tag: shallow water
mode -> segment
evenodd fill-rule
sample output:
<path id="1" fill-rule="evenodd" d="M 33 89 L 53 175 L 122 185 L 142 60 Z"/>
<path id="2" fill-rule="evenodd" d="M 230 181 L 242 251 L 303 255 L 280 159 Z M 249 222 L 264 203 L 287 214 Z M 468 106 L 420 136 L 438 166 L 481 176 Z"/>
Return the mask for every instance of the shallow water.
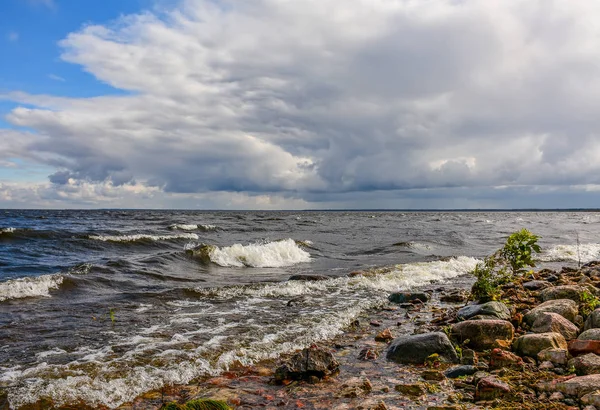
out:
<path id="1" fill-rule="evenodd" d="M 575 264 L 598 258 L 600 251 L 600 213 L 586 212 L 201 212 L 177 211 L 0 211 L 0 387 L 8 390 L 10 402 L 14 407 L 46 397 L 58 403 L 82 402 L 115 407 L 144 392 L 170 383 L 183 383 L 203 375 L 219 373 L 235 362 L 250 363 L 335 336 L 363 310 L 381 303 L 390 291 L 409 288 L 436 281 L 447 281 L 470 270 L 479 259 L 501 246 L 507 234 L 524 227 L 543 237 L 540 243 L 546 251 L 540 258 L 548 264 Z M 331 276 L 331 280 L 315 282 L 286 281 L 292 274 L 313 273 Z M 376 277 L 346 277 L 350 271 L 385 266 Z M 299 299 L 288 307 L 291 298 Z"/>

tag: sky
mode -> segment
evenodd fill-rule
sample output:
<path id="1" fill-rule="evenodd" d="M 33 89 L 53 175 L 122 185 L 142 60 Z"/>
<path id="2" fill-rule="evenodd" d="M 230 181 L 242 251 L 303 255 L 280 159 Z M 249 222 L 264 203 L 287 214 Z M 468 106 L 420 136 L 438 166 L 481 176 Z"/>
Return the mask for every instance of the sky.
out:
<path id="1" fill-rule="evenodd" d="M 0 208 L 170 208 L 203 209 L 402 209 L 600 208 L 600 2 L 561 0 L 242 0 L 1 0 L 0 11 Z"/>

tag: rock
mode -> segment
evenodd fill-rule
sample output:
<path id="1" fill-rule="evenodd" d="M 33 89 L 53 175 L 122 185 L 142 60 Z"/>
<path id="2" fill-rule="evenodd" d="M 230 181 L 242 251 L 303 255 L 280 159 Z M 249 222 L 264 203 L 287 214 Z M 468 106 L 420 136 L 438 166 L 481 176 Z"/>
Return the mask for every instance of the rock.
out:
<path id="1" fill-rule="evenodd" d="M 569 299 L 561 299 L 557 300 L 550 300 L 539 305 L 528 312 L 523 318 L 524 322 L 531 326 L 540 314 L 548 312 L 552 313 L 556 313 L 573 322 L 578 312 L 578 308 L 576 303 Z"/>
<path id="2" fill-rule="evenodd" d="M 472 375 L 478 371 L 477 367 L 470 365 L 460 365 L 462 366 L 457 366 L 449 369 L 444 372 L 444 375 L 449 378 L 457 378 L 463 376 L 467 376 Z"/>
<path id="3" fill-rule="evenodd" d="M 584 330 L 588 330 L 594 328 L 600 328 L 600 308 L 598 308 L 593 311 L 588 317 L 586 321 L 585 320 Z"/>
<path id="4" fill-rule="evenodd" d="M 543 361 L 538 367 L 538 369 L 542 371 L 546 370 L 550 370 L 554 368 L 555 367 L 553 363 L 549 361 Z"/>
<path id="5" fill-rule="evenodd" d="M 426 390 L 424 386 L 420 384 L 402 384 L 394 386 L 395 390 L 402 394 L 410 396 L 420 396 L 425 394 Z"/>
<path id="6" fill-rule="evenodd" d="M 362 379 L 356 378 L 352 378 L 345 383 L 342 387 L 342 392 L 341 390 L 340 396 L 350 398 L 355 398 L 363 396 L 371 392 L 373 388 L 371 382 L 366 378 Z"/>
<path id="7" fill-rule="evenodd" d="M 432 381 L 442 381 L 446 379 L 446 376 L 441 372 L 437 370 L 429 369 L 427 369 L 421 373 L 421 377 L 425 380 Z"/>
<path id="8" fill-rule="evenodd" d="M 467 301 L 469 295 L 467 291 L 460 289 L 458 289 L 442 295 L 439 299 L 443 302 L 452 303 L 458 303 Z"/>
<path id="9" fill-rule="evenodd" d="M 321 380 L 324 377 L 333 375 L 339 372 L 339 364 L 331 353 L 321 348 L 307 348 L 295 354 L 290 360 L 275 370 L 275 381 L 280 382 L 284 380 L 307 380 L 311 377 L 316 377 Z"/>
<path id="10" fill-rule="evenodd" d="M 380 332 L 375 336 L 375 340 L 379 342 L 383 342 L 386 343 L 394 339 L 394 337 L 391 332 L 392 331 L 388 328 Z"/>
<path id="11" fill-rule="evenodd" d="M 573 285 L 565 285 L 552 287 L 547 288 L 540 292 L 540 299 L 545 302 L 551 300 L 570 299 L 577 303 L 581 302 L 581 296 L 585 289 L 584 287 Z"/>
<path id="12" fill-rule="evenodd" d="M 503 382 L 492 376 L 482 378 L 477 384 L 475 394 L 475 400 L 480 401 L 485 400 L 485 401 L 498 399 L 510 393 L 511 391 L 510 386 L 504 382 Z"/>
<path id="13" fill-rule="evenodd" d="M 387 359 L 398 363 L 407 364 L 423 364 L 430 355 L 434 354 L 438 354 L 441 361 L 456 363 L 458 362 L 458 357 L 454 348 L 447 336 L 441 332 L 434 332 L 414 335 L 403 336 L 395 339 L 390 346 L 387 352 Z"/>
<path id="14" fill-rule="evenodd" d="M 511 316 L 510 311 L 507 306 L 500 302 L 493 301 L 482 304 L 476 305 L 468 305 L 460 309 L 457 313 L 457 318 L 460 320 L 467 320 L 474 316 L 482 315 L 489 316 L 494 316 L 499 319 L 506 320 L 510 320 Z"/>
<path id="15" fill-rule="evenodd" d="M 600 355 L 600 340 L 582 340 L 576 339 L 569 342 L 568 347 L 569 352 L 573 357 L 583 354 L 590 353 L 594 353 Z"/>
<path id="16" fill-rule="evenodd" d="M 379 356 L 379 352 L 372 348 L 363 348 L 359 353 L 358 358 L 361 360 L 376 360 Z"/>
<path id="17" fill-rule="evenodd" d="M 600 340 L 600 328 L 594 328 L 586 330 L 585 331 L 581 333 L 577 339 L 582 340 Z"/>
<path id="18" fill-rule="evenodd" d="M 469 365 L 473 365 L 477 364 L 478 360 L 476 353 L 472 349 L 468 349 L 464 348 L 462 351 L 462 354 L 460 359 L 460 363 L 462 364 Z"/>
<path id="19" fill-rule="evenodd" d="M 532 291 L 543 289 L 548 287 L 552 285 L 549 282 L 541 280 L 531 280 L 533 281 L 529 281 L 522 284 L 523 288 Z"/>
<path id="20" fill-rule="evenodd" d="M 490 355 L 490 369 L 511 368 L 518 367 L 522 367 L 524 363 L 523 362 L 522 358 L 510 352 L 497 348 L 493 349 Z"/>
<path id="21" fill-rule="evenodd" d="M 563 336 L 559 333 L 549 332 L 550 333 L 529 334 L 524 335 L 515 340 L 513 347 L 516 352 L 521 355 L 533 357 L 533 358 L 537 357 L 538 353 L 547 348 L 556 348 L 567 349 L 567 343 Z"/>
<path id="22" fill-rule="evenodd" d="M 563 366 L 567 364 L 568 358 L 568 350 L 559 348 L 548 348 L 543 350 L 538 353 L 537 357 L 539 361 L 549 361 L 555 365 Z"/>
<path id="23" fill-rule="evenodd" d="M 579 329 L 574 324 L 557 313 L 547 312 L 543 312 L 539 314 L 533 324 L 531 330 L 536 333 L 541 333 L 554 332 L 562 334 L 565 340 L 571 340 L 577 338 Z"/>
<path id="24" fill-rule="evenodd" d="M 299 275 L 294 275 L 290 276 L 288 280 L 293 281 L 319 281 L 328 280 L 332 278 L 330 277 L 325 275 L 313 274 L 297 274 Z"/>
<path id="25" fill-rule="evenodd" d="M 580 376 L 600 373 L 600 356 L 592 353 L 584 354 L 573 359 L 568 362 L 569 367 L 574 367 L 576 374 Z"/>
<path id="26" fill-rule="evenodd" d="M 560 401 L 564 400 L 565 397 L 564 396 L 561 392 L 554 392 L 547 398 L 551 401 Z"/>
<path id="27" fill-rule="evenodd" d="M 538 383 L 537 388 L 542 391 L 551 392 L 558 391 L 566 395 L 577 397 L 579 398 L 589 393 L 597 391 L 600 384 L 600 374 L 593 374 L 595 375 L 580 376 L 561 381 L 560 379 L 555 381 Z"/>
<path id="28" fill-rule="evenodd" d="M 424 292 L 396 292 L 389 295 L 388 300 L 394 303 L 426 303 L 429 299 L 429 295 Z"/>
<path id="29" fill-rule="evenodd" d="M 485 350 L 493 347 L 497 339 L 505 340 L 511 342 L 514 336 L 514 327 L 509 321 L 495 319 L 497 320 L 469 320 L 451 325 L 451 336 L 462 343 L 468 340 L 466 345 L 474 349 Z"/>
<path id="30" fill-rule="evenodd" d="M 595 406 L 600 408 L 600 389 L 596 390 L 583 396 L 581 399 L 582 404 L 586 405 Z"/>

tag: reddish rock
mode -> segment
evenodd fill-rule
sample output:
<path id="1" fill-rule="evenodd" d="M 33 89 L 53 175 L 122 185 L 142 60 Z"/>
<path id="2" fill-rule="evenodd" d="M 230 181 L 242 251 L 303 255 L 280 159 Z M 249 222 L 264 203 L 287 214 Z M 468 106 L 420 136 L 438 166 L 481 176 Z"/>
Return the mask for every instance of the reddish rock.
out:
<path id="1" fill-rule="evenodd" d="M 392 331 L 388 328 L 380 332 L 375 336 L 375 340 L 379 342 L 383 342 L 386 343 L 394 339 L 394 337 L 391 332 Z"/>
<path id="2" fill-rule="evenodd" d="M 580 397 L 597 390 L 600 385 L 600 374 L 593 374 L 595 375 L 582 376 L 555 380 L 551 382 L 543 382 L 538 384 L 537 387 L 539 391 L 553 392 L 557 391 L 570 396 Z"/>
<path id="3" fill-rule="evenodd" d="M 510 386 L 504 382 L 503 382 L 492 376 L 488 377 L 484 377 L 477 383 L 475 395 L 475 401 L 481 401 L 494 400 L 503 397 L 511 392 Z"/>
<path id="4" fill-rule="evenodd" d="M 511 352 L 510 352 L 497 348 L 492 350 L 490 357 L 490 369 L 497 369 L 507 367 L 519 367 L 523 365 L 523 362 L 522 358 Z"/>
<path id="5" fill-rule="evenodd" d="M 577 356 L 583 354 L 590 353 L 594 353 L 600 356 L 600 340 L 581 340 L 577 339 L 569 342 L 568 347 L 569 353 L 573 356 Z"/>

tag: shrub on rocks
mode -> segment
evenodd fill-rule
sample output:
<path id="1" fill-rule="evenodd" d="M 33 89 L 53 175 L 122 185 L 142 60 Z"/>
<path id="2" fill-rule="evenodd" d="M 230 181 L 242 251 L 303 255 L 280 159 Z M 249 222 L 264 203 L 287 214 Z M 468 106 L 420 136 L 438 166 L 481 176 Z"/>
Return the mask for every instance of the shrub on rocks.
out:
<path id="1" fill-rule="evenodd" d="M 446 362 L 457 363 L 459 359 L 453 346 L 447 336 L 441 332 L 428 333 L 398 337 L 393 341 L 388 349 L 386 356 L 388 360 L 403 364 L 423 364 L 431 355 L 435 354 L 439 355 L 439 359 Z"/>
<path id="2" fill-rule="evenodd" d="M 495 346 L 497 340 L 503 340 L 510 343 L 514 336 L 514 327 L 510 322 L 503 320 L 467 320 L 469 321 L 460 322 L 451 326 L 451 336 L 461 343 L 465 342 L 468 347 L 482 350 L 489 349 Z"/>
<path id="3" fill-rule="evenodd" d="M 577 338 L 579 330 L 577 326 L 557 313 L 549 312 L 541 312 L 537 317 L 532 326 L 531 330 L 536 333 L 543 333 L 554 332 L 562 334 L 566 340 L 571 340 Z"/>
<path id="4" fill-rule="evenodd" d="M 576 303 L 569 299 L 560 299 L 558 300 L 552 300 L 545 302 L 530 310 L 523 318 L 524 322 L 531 326 L 542 313 L 550 312 L 551 313 L 557 313 L 573 323 L 578 313 L 578 308 Z"/>
<path id="5" fill-rule="evenodd" d="M 548 348 L 556 348 L 567 349 L 567 343 L 563 336 L 559 333 L 549 332 L 551 333 L 531 334 L 527 334 L 522 336 L 515 340 L 513 347 L 516 352 L 521 355 L 536 358 L 541 351 Z"/>

